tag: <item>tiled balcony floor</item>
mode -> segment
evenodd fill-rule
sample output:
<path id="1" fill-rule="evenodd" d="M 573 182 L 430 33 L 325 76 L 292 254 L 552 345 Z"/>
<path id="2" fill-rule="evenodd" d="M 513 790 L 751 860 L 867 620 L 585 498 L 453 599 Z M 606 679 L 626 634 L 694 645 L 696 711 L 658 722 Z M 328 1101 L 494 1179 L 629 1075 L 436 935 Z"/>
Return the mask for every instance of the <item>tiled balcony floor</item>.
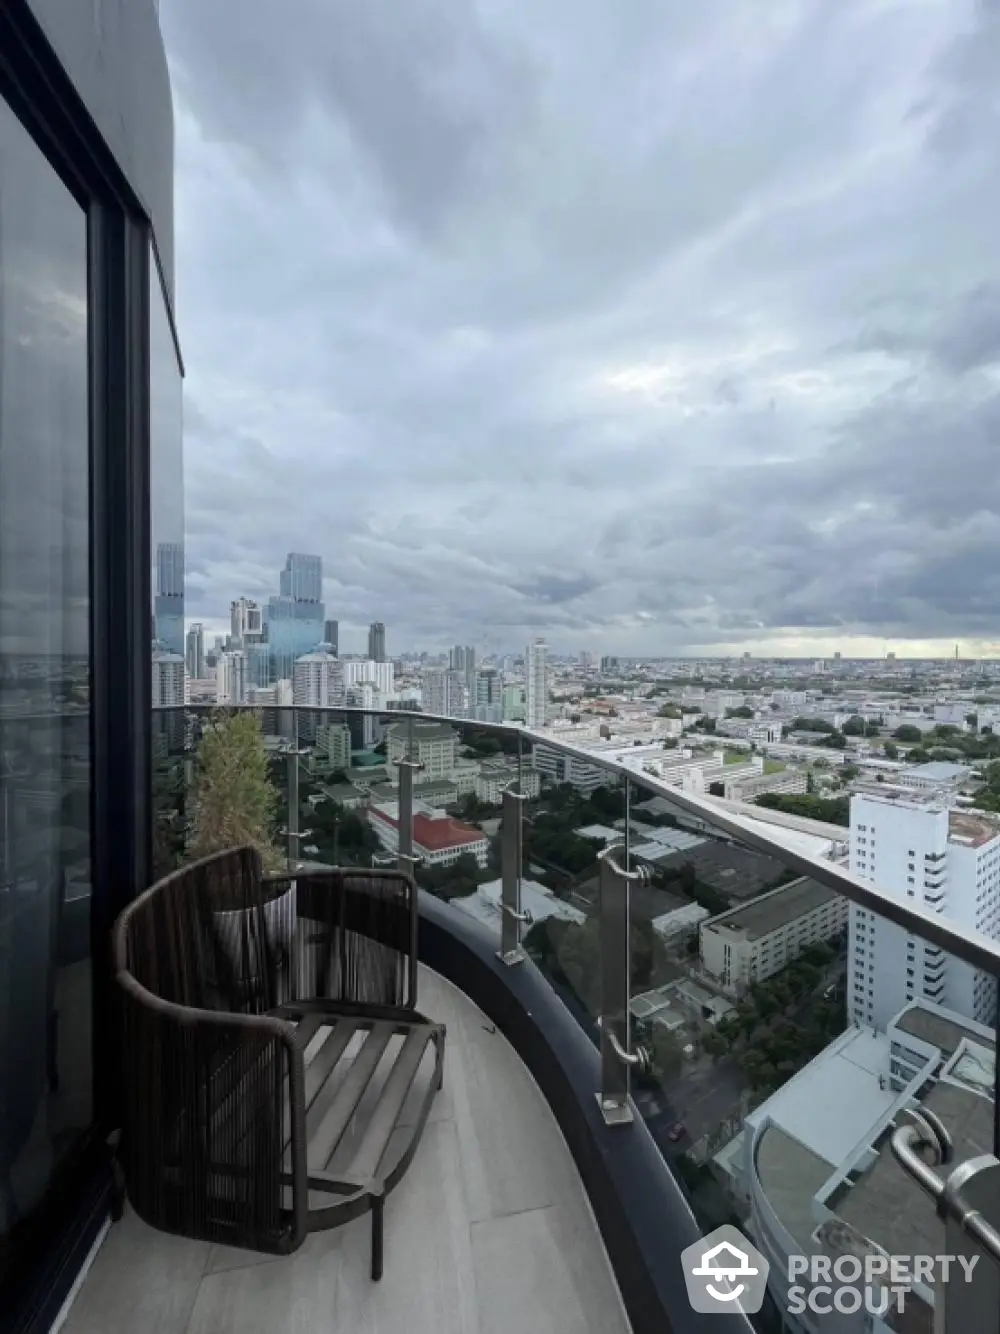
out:
<path id="1" fill-rule="evenodd" d="M 448 1025 L 444 1081 L 412 1166 L 386 1204 L 384 1278 L 377 1285 L 369 1279 L 370 1225 L 367 1217 L 310 1238 L 295 1256 L 279 1258 L 176 1238 L 147 1228 L 131 1212 L 110 1231 L 64 1325 L 64 1334 L 97 1334 L 130 1330 L 149 1334 L 472 1334 L 626 1334 L 629 1328 L 605 1251 L 570 1155 L 544 1098 L 511 1046 L 463 994 L 435 974 L 421 970 L 419 1009 Z"/>

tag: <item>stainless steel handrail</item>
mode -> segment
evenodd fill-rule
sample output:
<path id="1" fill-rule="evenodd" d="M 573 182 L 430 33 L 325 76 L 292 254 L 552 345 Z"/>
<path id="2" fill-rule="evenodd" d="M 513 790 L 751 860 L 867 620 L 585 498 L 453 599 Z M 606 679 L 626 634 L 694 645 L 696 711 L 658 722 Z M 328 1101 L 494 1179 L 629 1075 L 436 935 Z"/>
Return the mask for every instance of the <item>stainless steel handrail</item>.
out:
<path id="1" fill-rule="evenodd" d="M 396 722 L 408 719 L 471 726 L 478 731 L 520 739 L 552 749 L 617 775 L 654 795 L 663 797 L 681 811 L 703 820 L 718 831 L 762 853 L 780 858 L 790 868 L 824 885 L 870 911 L 939 946 L 960 960 L 1000 977 L 1000 943 L 956 924 L 953 920 L 920 909 L 883 892 L 847 869 L 794 849 L 767 834 L 757 821 L 728 813 L 711 800 L 685 792 L 616 761 L 517 724 L 488 723 L 423 712 L 397 710 L 375 711 L 349 705 L 314 708 L 302 706 L 189 704 L 155 709 L 153 713 L 211 712 L 219 707 L 257 712 L 346 714 L 376 716 Z"/>
<path id="2" fill-rule="evenodd" d="M 947 1129 L 937 1116 L 925 1108 L 911 1112 L 914 1121 L 897 1129 L 891 1138 L 891 1151 L 904 1170 L 935 1200 L 939 1216 L 952 1219 L 981 1245 L 994 1260 L 1000 1262 L 1000 1233 L 965 1197 L 963 1187 L 970 1176 L 984 1169 L 995 1170 L 998 1164 L 993 1155 L 984 1155 L 961 1165 L 945 1180 L 919 1154 L 929 1150 L 940 1164 L 950 1161 L 952 1154 L 952 1139 Z"/>
<path id="3" fill-rule="evenodd" d="M 518 911 L 514 908 L 506 904 L 501 904 L 501 910 L 509 915 L 513 920 L 528 925 L 532 925 L 534 921 L 532 914 L 529 910 Z"/>
<path id="4" fill-rule="evenodd" d="M 629 1067 L 647 1070 L 650 1066 L 650 1057 L 646 1048 L 640 1044 L 632 1051 L 627 1050 L 620 1042 L 613 1030 L 605 1027 L 602 1015 L 597 1018 L 597 1027 L 605 1031 L 612 1048 L 620 1061 Z"/>
<path id="5" fill-rule="evenodd" d="M 631 871 L 625 870 L 612 855 L 622 849 L 625 844 L 615 844 L 604 848 L 597 856 L 598 861 L 606 861 L 617 874 L 627 881 L 632 883 L 649 881 L 649 870 L 643 866 Z"/>

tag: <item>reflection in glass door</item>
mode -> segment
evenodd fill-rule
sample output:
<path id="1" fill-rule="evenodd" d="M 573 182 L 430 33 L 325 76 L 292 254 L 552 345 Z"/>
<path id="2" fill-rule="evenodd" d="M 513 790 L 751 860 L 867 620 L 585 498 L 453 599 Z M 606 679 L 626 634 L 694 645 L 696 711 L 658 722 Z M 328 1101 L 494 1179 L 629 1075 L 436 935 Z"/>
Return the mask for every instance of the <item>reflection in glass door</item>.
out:
<path id="1" fill-rule="evenodd" d="M 0 1304 L 42 1206 L 92 1121 L 90 874 L 90 541 L 86 217 L 9 108 L 0 101 Z"/>

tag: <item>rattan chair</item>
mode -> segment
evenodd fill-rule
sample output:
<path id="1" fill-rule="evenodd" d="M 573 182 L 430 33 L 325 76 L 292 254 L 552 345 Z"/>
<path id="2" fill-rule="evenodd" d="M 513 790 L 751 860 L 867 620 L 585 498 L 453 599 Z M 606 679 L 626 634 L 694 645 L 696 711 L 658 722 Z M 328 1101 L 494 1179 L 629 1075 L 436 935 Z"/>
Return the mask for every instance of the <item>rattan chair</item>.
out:
<path id="1" fill-rule="evenodd" d="M 392 871 L 322 870 L 279 879 L 263 877 L 257 852 L 243 847 L 195 862 L 160 881 L 124 910 L 113 933 L 114 962 L 123 998 L 124 1078 L 123 1124 L 118 1154 L 128 1198 L 139 1216 L 155 1227 L 189 1237 L 280 1254 L 293 1252 L 310 1233 L 372 1211 L 372 1278 L 382 1277 L 384 1201 L 411 1161 L 442 1076 L 445 1029 L 416 1012 L 416 888 L 409 876 Z"/>

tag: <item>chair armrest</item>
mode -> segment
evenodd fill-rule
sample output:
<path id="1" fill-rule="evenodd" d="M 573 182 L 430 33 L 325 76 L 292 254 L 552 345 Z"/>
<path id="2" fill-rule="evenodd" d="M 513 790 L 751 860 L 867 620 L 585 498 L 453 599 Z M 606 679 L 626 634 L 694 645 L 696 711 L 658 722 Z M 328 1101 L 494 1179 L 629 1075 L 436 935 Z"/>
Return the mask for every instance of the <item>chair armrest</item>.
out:
<path id="1" fill-rule="evenodd" d="M 124 995 L 125 1084 L 123 1102 L 122 1158 L 129 1195 L 138 1214 L 151 1225 L 197 1238 L 282 1253 L 296 1249 L 305 1237 L 308 1205 L 304 1096 L 304 1059 L 294 1023 L 272 1015 L 246 1015 L 181 1006 L 153 995 L 125 971 L 116 976 Z M 284 1185 L 291 1176 L 291 1211 L 284 1202 Z"/>

